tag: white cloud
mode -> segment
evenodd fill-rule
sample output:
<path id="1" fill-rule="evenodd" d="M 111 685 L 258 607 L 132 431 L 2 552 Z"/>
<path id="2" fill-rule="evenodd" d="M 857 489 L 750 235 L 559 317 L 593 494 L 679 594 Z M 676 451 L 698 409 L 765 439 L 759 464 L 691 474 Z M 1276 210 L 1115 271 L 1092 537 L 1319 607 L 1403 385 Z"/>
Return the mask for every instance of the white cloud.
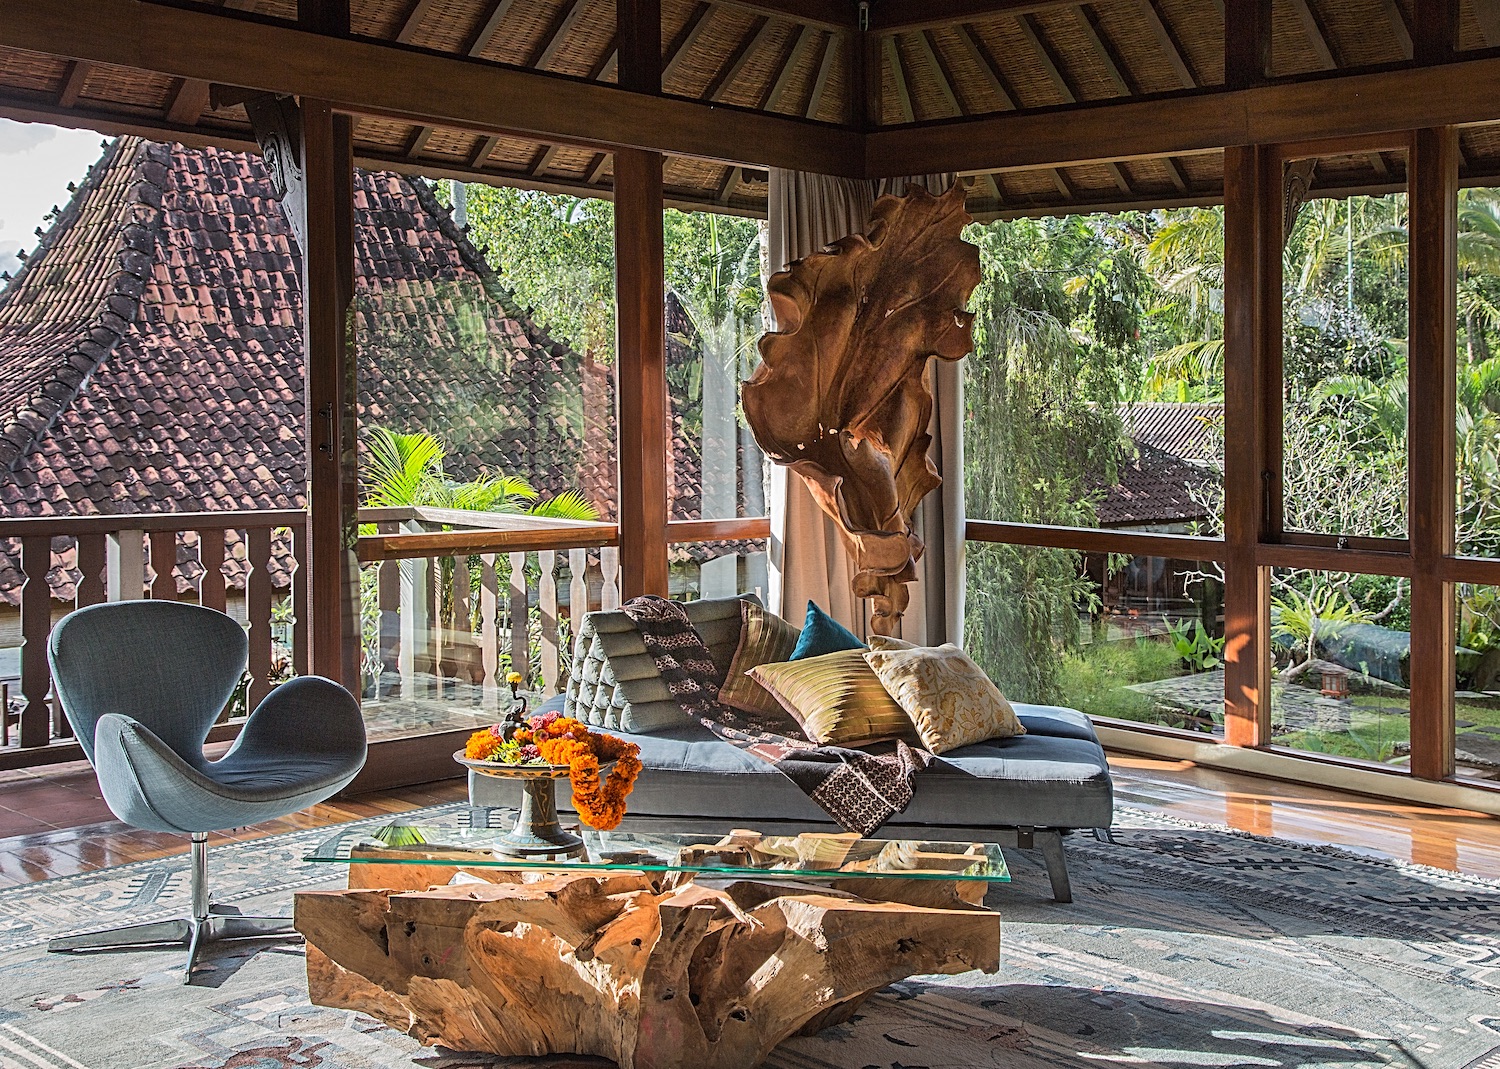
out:
<path id="1" fill-rule="evenodd" d="M 0 241 L 0 273 L 7 273 L 14 275 L 22 265 L 16 254 L 22 247 L 17 241 Z"/>
<path id="2" fill-rule="evenodd" d="M 34 231 L 54 205 L 63 206 L 69 201 L 68 182 L 82 183 L 89 166 L 102 154 L 100 134 L 0 119 L 0 226 L 0 270 L 15 270 L 2 265 L 12 259 L 16 248 L 32 248 L 37 243 Z"/>

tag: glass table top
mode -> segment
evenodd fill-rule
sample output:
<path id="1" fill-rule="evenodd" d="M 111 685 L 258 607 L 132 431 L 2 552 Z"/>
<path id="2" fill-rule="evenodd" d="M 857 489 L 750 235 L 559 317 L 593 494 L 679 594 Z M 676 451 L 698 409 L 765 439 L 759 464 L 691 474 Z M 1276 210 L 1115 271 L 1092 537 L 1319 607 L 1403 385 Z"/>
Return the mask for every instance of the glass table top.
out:
<path id="1" fill-rule="evenodd" d="M 749 830 L 727 833 L 603 832 L 582 828 L 585 857 L 556 859 L 518 858 L 496 854 L 502 830 L 414 826 L 400 823 L 353 829 L 332 835 L 304 859 L 310 862 L 349 864 L 391 864 L 497 868 L 519 871 L 639 871 L 751 878 L 773 872 L 781 879 L 811 880 L 882 878 L 889 879 L 1009 882 L 1010 877 L 1000 846 L 984 843 L 862 839 L 852 834 L 811 832 L 797 835 L 763 835 Z"/>

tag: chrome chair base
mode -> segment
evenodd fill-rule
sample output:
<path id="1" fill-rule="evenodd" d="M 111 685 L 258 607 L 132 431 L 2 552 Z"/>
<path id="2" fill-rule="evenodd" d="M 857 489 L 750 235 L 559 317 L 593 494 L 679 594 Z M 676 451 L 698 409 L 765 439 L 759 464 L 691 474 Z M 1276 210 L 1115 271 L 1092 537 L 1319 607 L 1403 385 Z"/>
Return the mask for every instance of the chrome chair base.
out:
<path id="1" fill-rule="evenodd" d="M 131 925 L 98 931 L 58 937 L 48 941 L 48 952 L 59 952 L 170 945 L 187 946 L 187 955 L 182 982 L 190 983 L 198 955 L 203 945 L 210 942 L 295 934 L 292 918 L 281 916 L 256 916 L 240 914 L 209 901 L 207 889 L 206 854 L 206 833 L 192 835 L 193 856 L 192 877 L 193 916 Z"/>

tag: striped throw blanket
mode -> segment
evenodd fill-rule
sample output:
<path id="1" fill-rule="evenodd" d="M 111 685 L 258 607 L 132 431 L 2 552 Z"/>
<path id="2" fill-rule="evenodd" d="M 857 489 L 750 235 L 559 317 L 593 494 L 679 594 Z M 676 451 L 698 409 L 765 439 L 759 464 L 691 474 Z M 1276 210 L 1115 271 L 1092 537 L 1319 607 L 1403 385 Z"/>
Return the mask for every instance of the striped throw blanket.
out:
<path id="1" fill-rule="evenodd" d="M 684 712 L 724 740 L 774 766 L 845 829 L 867 837 L 911 802 L 915 775 L 929 764 L 933 755 L 898 741 L 894 752 L 878 755 L 841 747 L 821 746 L 780 734 L 758 716 L 722 705 L 717 697 L 724 675 L 680 605 L 654 595 L 632 599 L 622 609 L 641 635 L 661 677 Z"/>

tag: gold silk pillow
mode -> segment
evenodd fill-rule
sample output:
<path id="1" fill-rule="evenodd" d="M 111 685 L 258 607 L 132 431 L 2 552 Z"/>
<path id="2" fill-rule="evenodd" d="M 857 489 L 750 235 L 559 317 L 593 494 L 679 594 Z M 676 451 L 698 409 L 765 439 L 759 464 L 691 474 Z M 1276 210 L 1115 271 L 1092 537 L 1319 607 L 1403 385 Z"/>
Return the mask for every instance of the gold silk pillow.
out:
<path id="1" fill-rule="evenodd" d="M 937 754 L 990 739 L 1010 737 L 1026 733 L 1010 704 L 977 665 L 953 644 L 934 647 L 914 647 L 910 649 L 871 650 L 862 655 L 894 701 L 904 710 L 928 751 Z"/>
<path id="2" fill-rule="evenodd" d="M 718 697 L 721 703 L 746 712 L 782 715 L 783 708 L 776 698 L 747 673 L 752 669 L 769 662 L 784 662 L 790 658 L 800 633 L 797 628 L 753 601 L 745 600 L 741 602 L 742 621 L 739 641 Z"/>
<path id="3" fill-rule="evenodd" d="M 917 644 L 893 637 L 877 635 L 871 635 L 868 644 L 871 651 L 894 651 L 920 648 Z"/>
<path id="4" fill-rule="evenodd" d="M 880 680 L 864 660 L 865 650 L 847 650 L 797 661 L 764 664 L 752 670 L 751 675 L 776 698 L 784 709 L 800 723 L 804 736 L 820 745 L 854 746 L 898 737 L 914 744 L 918 741 L 910 719 L 887 693 Z"/>

